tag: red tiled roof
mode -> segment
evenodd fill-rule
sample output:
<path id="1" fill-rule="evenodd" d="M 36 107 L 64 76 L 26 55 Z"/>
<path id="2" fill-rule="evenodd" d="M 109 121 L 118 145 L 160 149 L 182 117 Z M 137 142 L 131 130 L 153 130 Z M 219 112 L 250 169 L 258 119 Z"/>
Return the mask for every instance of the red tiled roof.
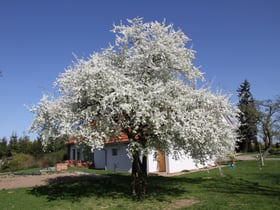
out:
<path id="1" fill-rule="evenodd" d="M 127 134 L 123 132 L 122 133 L 121 131 L 120 136 L 119 138 L 111 138 L 104 143 L 106 144 L 117 143 L 121 143 L 128 142 L 129 140 Z"/>
<path id="2" fill-rule="evenodd" d="M 114 138 L 110 138 L 110 139 L 105 141 L 105 144 L 120 143 L 128 142 L 129 140 L 127 134 L 126 134 L 123 132 L 121 132 L 119 137 Z M 78 140 L 74 137 L 70 137 L 72 138 L 69 138 L 67 143 L 65 144 L 75 144 L 77 141 Z"/>
<path id="3" fill-rule="evenodd" d="M 72 137 L 70 138 L 69 138 L 66 144 L 72 144 L 76 143 L 76 138 Z"/>

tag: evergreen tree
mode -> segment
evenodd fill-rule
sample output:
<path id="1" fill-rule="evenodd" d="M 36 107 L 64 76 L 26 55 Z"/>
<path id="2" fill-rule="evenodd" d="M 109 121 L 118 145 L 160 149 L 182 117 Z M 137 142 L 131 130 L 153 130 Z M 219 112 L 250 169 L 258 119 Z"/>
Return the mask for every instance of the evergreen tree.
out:
<path id="1" fill-rule="evenodd" d="M 21 153 L 27 154 L 31 154 L 32 146 L 32 142 L 31 142 L 29 137 L 25 135 L 24 136 L 19 138 L 18 143 L 18 151 Z"/>
<path id="2" fill-rule="evenodd" d="M 43 156 L 44 153 L 42 141 L 40 137 L 39 138 L 38 137 L 36 141 L 35 139 L 32 143 L 31 151 L 31 155 L 32 155 L 36 158 L 41 158 L 39 157 Z"/>
<path id="3" fill-rule="evenodd" d="M 66 144 L 67 140 L 67 137 L 65 136 L 61 136 L 63 137 L 58 137 L 56 138 L 50 137 L 48 141 L 48 143 L 45 148 L 45 151 L 48 153 L 61 151 L 59 150 L 65 150 L 66 148 L 65 142 Z"/>
<path id="4" fill-rule="evenodd" d="M 9 145 L 9 152 L 12 153 L 14 152 L 15 153 L 19 152 L 18 137 L 16 133 L 14 132 L 13 132 L 10 138 Z"/>
<path id="5" fill-rule="evenodd" d="M 8 143 L 6 138 L 4 137 L 3 137 L 0 143 L 0 159 L 3 157 L 8 156 Z"/>
<path id="6" fill-rule="evenodd" d="M 237 91 L 238 93 L 239 101 L 238 106 L 241 111 L 240 116 L 239 114 L 240 125 L 239 129 L 240 133 L 240 141 L 237 143 L 238 147 L 237 151 L 248 152 L 253 151 L 252 143 L 257 144 L 257 112 L 255 104 L 255 101 L 250 91 L 250 83 L 246 80 L 244 80 L 244 81 L 240 86 Z"/>

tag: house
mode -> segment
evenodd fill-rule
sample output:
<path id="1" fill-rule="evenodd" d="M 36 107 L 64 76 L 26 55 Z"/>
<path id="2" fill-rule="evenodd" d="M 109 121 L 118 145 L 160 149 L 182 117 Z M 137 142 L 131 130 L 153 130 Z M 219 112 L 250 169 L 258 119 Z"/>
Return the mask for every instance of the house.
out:
<path id="1" fill-rule="evenodd" d="M 120 137 L 115 139 L 111 139 L 105 143 L 104 148 L 99 150 L 95 148 L 93 157 L 94 163 L 95 168 L 108 170 L 122 172 L 132 172 L 132 162 L 129 158 L 127 154 L 127 149 L 129 141 L 128 137 L 125 133 L 121 132 Z M 204 165 L 197 165 L 191 157 L 186 155 L 181 155 L 179 158 L 175 159 L 170 154 L 166 154 L 162 151 L 159 151 L 155 148 L 150 151 L 147 158 L 147 173 L 153 173 L 158 172 L 173 173 L 190 170 L 207 167 Z M 69 139 L 70 144 L 69 145 L 68 152 L 70 160 L 79 160 L 83 161 L 84 159 L 83 147 L 80 145 L 75 143 L 75 140 Z M 225 116 L 223 120 L 224 123 L 233 124 L 237 124 L 229 116 Z M 206 166 L 211 166 L 215 165 L 215 160 L 211 160 Z"/>
<path id="2" fill-rule="evenodd" d="M 67 144 L 67 148 L 68 160 L 79 161 L 83 161 L 85 160 L 84 155 L 84 146 L 82 144 L 78 144 L 76 139 L 73 137 L 71 137 L 66 144 Z"/>
<path id="3" fill-rule="evenodd" d="M 99 150 L 97 148 L 94 152 L 94 158 L 95 168 L 121 172 L 132 172 L 132 163 L 127 154 L 128 138 L 125 133 L 121 133 L 120 138 L 111 140 L 107 142 L 104 146 L 104 148 Z M 173 173 L 205 167 L 201 165 L 197 166 L 193 160 L 193 159 L 185 155 L 180 157 L 179 159 L 175 159 L 170 155 L 160 151 L 156 150 L 152 150 L 147 158 L 147 173 L 163 172 L 168 173 Z M 214 161 L 213 161 L 211 165 L 214 165 Z"/>
<path id="4" fill-rule="evenodd" d="M 127 154 L 128 138 L 125 133 L 121 133 L 120 138 L 116 139 L 112 139 L 106 142 L 103 149 L 95 149 L 93 157 L 94 163 L 94 167 L 98 169 L 102 169 L 120 172 L 131 172 L 132 168 L 132 163 Z M 151 150 L 151 151 L 147 158 L 147 169 L 148 173 L 154 173 L 158 172 L 173 173 L 205 167 L 201 165 L 197 166 L 193 160 L 193 159 L 187 156 L 182 156 L 178 159 L 174 159 L 171 155 L 165 153 L 157 150 Z M 79 163 L 85 163 L 84 147 L 82 144 L 78 144 L 75 138 L 70 138 L 67 143 L 68 149 L 68 161 L 69 165 L 79 166 Z"/>
<path id="5" fill-rule="evenodd" d="M 83 144 L 79 144 L 76 139 L 76 138 L 71 137 L 66 144 L 67 146 L 67 150 L 68 160 L 64 161 L 67 163 L 67 166 L 71 166 L 82 167 L 90 168 L 94 167 L 92 159 L 93 159 L 92 154 L 93 153 L 88 154 L 87 148 Z"/>

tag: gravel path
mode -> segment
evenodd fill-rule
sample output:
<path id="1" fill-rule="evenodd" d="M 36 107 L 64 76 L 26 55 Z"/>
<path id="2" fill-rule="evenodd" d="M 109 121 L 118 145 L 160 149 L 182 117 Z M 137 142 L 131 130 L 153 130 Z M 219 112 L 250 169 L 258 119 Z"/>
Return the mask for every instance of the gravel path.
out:
<path id="1" fill-rule="evenodd" d="M 257 159 L 257 155 L 236 155 L 236 159 L 239 160 L 256 160 Z"/>
<path id="2" fill-rule="evenodd" d="M 39 186 L 51 184 L 61 182 L 68 182 L 80 180 L 94 180 L 102 178 L 108 178 L 108 176 L 100 175 L 96 174 L 76 173 L 70 173 L 67 172 L 63 173 L 50 174 L 36 175 L 10 175 L 0 176 L 0 190 L 3 189 L 8 189 L 21 188 Z"/>

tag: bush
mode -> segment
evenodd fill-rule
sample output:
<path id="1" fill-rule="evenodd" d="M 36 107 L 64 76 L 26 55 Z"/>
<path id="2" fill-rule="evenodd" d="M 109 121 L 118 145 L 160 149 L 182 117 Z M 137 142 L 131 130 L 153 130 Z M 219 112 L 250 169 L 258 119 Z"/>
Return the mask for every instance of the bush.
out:
<path id="1" fill-rule="evenodd" d="M 57 152 L 48 153 L 43 155 L 43 156 L 40 160 L 40 164 L 41 168 L 51 167 L 55 166 L 55 164 L 63 161 L 65 156 L 65 150 L 61 150 Z"/>
<path id="2" fill-rule="evenodd" d="M 269 150 L 270 154 L 275 155 L 280 155 L 280 148 L 275 146 L 274 145 L 270 151 Z"/>
<path id="3" fill-rule="evenodd" d="M 65 150 L 60 150 L 60 151 L 44 154 L 41 158 L 37 159 L 31 155 L 22 153 L 13 153 L 11 157 L 6 158 L 2 158 L 0 169 L 3 172 L 11 171 L 15 171 L 29 168 L 34 167 L 42 167 L 40 168 L 53 167 L 57 163 L 63 162 L 66 152 Z"/>
<path id="4" fill-rule="evenodd" d="M 13 157 L 3 159 L 3 162 L 1 166 L 1 170 L 4 171 L 13 171 L 30 168 L 33 167 L 38 167 L 38 164 L 34 157 L 30 155 L 21 153 L 15 153 L 11 156 Z"/>

